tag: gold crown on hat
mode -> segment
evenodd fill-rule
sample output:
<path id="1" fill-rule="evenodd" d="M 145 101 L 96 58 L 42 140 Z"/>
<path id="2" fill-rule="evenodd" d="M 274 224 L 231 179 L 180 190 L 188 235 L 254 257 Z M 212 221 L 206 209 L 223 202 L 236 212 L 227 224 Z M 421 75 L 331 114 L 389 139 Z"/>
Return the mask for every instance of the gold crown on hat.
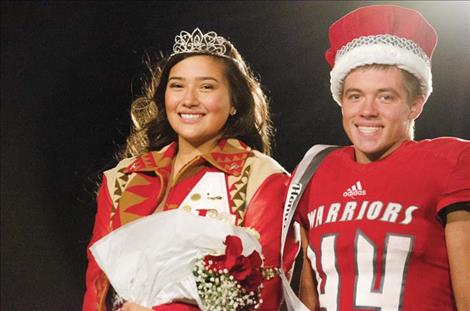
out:
<path id="1" fill-rule="evenodd" d="M 230 57 L 224 54 L 227 52 L 226 44 L 229 42 L 224 37 L 217 35 L 217 33 L 213 31 L 208 32 L 204 34 L 199 28 L 195 28 L 192 33 L 185 31 L 181 31 L 180 34 L 175 37 L 175 43 L 173 46 L 173 53 L 169 56 L 173 56 L 177 54 L 188 53 L 206 53 L 215 55 L 223 57 Z"/>

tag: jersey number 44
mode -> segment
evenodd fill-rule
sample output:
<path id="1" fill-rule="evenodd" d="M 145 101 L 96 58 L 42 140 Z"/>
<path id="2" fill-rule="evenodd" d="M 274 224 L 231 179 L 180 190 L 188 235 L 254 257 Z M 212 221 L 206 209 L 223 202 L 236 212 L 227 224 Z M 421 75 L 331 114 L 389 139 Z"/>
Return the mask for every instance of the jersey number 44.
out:
<path id="1" fill-rule="evenodd" d="M 389 234 L 385 236 L 381 268 L 376 268 L 376 261 L 378 254 L 376 245 L 362 231 L 357 230 L 354 240 L 354 256 L 349 264 L 354 264 L 353 308 L 362 309 L 376 309 L 384 311 L 392 311 L 401 309 L 406 277 L 408 261 L 414 244 L 414 237 L 405 235 Z M 346 254 L 336 254 L 336 249 L 337 234 L 321 236 L 318 266 L 314 266 L 317 261 L 317 255 L 309 246 L 307 254 L 311 262 L 316 275 L 320 305 L 323 310 L 330 311 L 340 310 L 339 296 L 342 292 L 340 276 L 341 272 L 338 268 L 338 255 L 342 256 Z"/>

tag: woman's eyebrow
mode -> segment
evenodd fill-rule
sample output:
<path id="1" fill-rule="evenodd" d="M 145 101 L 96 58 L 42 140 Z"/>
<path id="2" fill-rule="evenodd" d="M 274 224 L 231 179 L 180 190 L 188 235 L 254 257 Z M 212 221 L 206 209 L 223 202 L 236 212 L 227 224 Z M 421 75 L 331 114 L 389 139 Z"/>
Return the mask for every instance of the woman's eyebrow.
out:
<path id="1" fill-rule="evenodd" d="M 200 81 L 203 80 L 212 80 L 218 82 L 218 79 L 214 77 L 210 76 L 203 76 L 199 77 L 196 77 L 196 80 Z M 176 76 L 172 76 L 167 79 L 169 80 L 187 80 L 183 77 Z"/>

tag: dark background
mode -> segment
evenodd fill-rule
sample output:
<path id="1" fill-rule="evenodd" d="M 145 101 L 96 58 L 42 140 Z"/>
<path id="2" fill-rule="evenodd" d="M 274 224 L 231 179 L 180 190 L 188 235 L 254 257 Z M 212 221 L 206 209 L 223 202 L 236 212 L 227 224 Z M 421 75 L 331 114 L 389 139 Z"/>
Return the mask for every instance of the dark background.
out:
<path id="1" fill-rule="evenodd" d="M 147 49 L 169 51 L 175 35 L 181 30 L 192 30 L 198 26 L 204 30 L 213 30 L 231 39 L 260 78 L 271 100 L 273 116 L 277 130 L 274 157 L 290 171 L 311 145 L 319 143 L 347 144 L 340 122 L 340 110 L 331 98 L 329 90 L 329 69 L 322 55 L 328 46 L 327 30 L 331 23 L 352 9 L 377 2 L 199 2 L 4 2 L 1 8 L 1 310 L 80 310 L 83 291 L 86 262 L 85 249 L 90 237 L 95 212 L 94 193 L 102 171 L 116 164 L 113 156 L 125 139 L 130 127 L 129 105 L 134 95 L 139 92 L 139 78 L 143 70 L 142 56 Z M 433 58 L 434 90 L 417 124 L 416 139 L 455 136 L 470 139 L 470 1 L 448 2 L 406 1 L 393 3 L 419 9 L 434 26 L 439 34 L 439 43 Z"/>

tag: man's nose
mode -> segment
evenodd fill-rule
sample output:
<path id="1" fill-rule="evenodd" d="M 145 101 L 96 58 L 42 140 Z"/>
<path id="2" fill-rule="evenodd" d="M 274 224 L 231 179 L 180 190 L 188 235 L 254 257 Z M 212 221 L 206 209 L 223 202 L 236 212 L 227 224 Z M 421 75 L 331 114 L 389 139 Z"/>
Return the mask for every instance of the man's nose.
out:
<path id="1" fill-rule="evenodd" d="M 366 117 L 376 116 L 378 114 L 377 103 L 375 97 L 371 96 L 370 97 L 366 97 L 361 106 L 361 116 Z"/>

